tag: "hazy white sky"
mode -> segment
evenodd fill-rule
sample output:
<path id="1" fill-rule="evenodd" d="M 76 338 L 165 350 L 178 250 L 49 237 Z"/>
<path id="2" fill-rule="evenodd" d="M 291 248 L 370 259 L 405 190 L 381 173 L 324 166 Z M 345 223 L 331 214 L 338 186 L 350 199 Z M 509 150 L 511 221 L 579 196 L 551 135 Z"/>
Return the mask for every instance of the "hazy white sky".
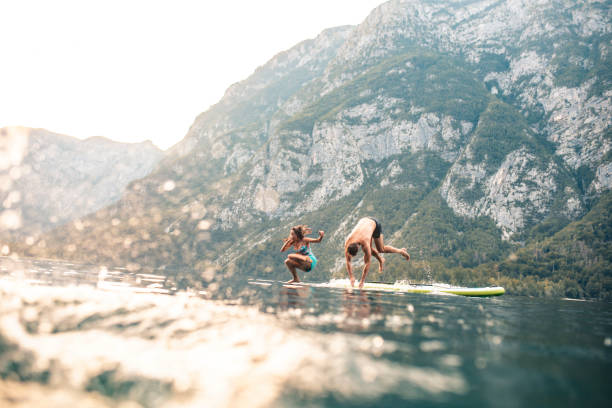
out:
<path id="1" fill-rule="evenodd" d="M 125 142 L 136 142 L 148 139 L 164 149 L 181 140 L 197 115 L 219 100 L 228 86 L 245 78 L 276 54 L 308 38 L 313 38 L 325 28 L 348 24 L 358 25 L 382 0 L 238 0 L 203 1 L 106 0 L 0 0 L 0 127 L 17 125 L 42 128 L 81 138 L 98 135 Z"/>

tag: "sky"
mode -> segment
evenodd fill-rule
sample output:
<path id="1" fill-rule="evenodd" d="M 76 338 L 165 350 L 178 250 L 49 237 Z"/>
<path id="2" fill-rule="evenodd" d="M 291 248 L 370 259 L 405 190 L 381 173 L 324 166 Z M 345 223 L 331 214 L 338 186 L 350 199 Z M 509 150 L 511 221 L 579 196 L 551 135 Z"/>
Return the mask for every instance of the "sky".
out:
<path id="1" fill-rule="evenodd" d="M 0 126 L 22 126 L 40 128 L 80 138 L 99 136 L 130 143 L 150 140 L 164 150 L 183 138 L 196 116 L 218 101 L 230 85 L 246 78 L 275 55 L 306 39 L 313 38 L 326 28 L 362 22 L 372 10 L 385 0 L 224 0 L 220 1 L 90 0 L 0 0 Z"/>

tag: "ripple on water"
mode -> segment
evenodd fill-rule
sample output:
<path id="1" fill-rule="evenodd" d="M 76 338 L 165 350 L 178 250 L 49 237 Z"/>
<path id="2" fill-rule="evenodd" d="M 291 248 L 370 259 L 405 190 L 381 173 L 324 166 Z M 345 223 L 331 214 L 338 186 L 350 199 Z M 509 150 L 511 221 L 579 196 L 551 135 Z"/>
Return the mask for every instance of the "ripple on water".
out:
<path id="1" fill-rule="evenodd" d="M 92 287 L 58 287 L 34 286 L 0 280 L 1 309 L 0 316 L 1 341 L 12 348 L 1 357 L 21 366 L 22 375 L 47 377 L 35 387 L 51 384 L 78 399 L 85 393 L 105 396 L 113 401 L 132 401 L 147 406 L 167 406 L 266 407 L 292 391 L 315 397 L 335 395 L 348 400 L 375 399 L 385 395 L 395 395 L 401 399 L 437 398 L 442 395 L 466 393 L 467 385 L 461 373 L 447 369 L 455 367 L 448 356 L 445 371 L 427 367 L 412 367 L 384 358 L 397 351 L 397 344 L 378 335 L 363 336 L 347 333 L 327 333 L 303 329 L 284 323 L 290 319 L 313 324 L 357 325 L 363 329 L 374 322 L 399 327 L 412 327 L 412 319 L 371 315 L 367 318 L 336 313 L 325 313 L 315 317 L 293 308 L 279 313 L 280 318 L 249 306 L 234 306 L 186 295 L 172 296 L 143 293 L 102 291 Z M 441 349 L 436 341 L 422 343 L 421 348 L 430 351 Z M 6 363 L 1 374 L 3 378 L 20 380 L 10 372 Z M 105 400 L 95 400 L 103 405 Z"/>

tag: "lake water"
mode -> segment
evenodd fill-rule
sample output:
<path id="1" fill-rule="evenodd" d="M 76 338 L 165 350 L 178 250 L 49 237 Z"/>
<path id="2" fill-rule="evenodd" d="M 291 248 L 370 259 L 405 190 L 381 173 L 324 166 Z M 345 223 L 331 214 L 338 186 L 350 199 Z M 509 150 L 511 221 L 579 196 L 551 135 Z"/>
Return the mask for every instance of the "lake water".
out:
<path id="1" fill-rule="evenodd" d="M 277 283 L 248 284 L 238 297 L 222 300 L 209 300 L 206 293 L 177 292 L 163 277 L 46 261 L 23 262 L 2 258 L 0 262 L 0 405 L 4 407 L 44 406 L 113 407 L 387 407 L 476 407 L 610 406 L 612 369 L 612 305 L 607 303 L 520 297 L 470 298 L 450 295 L 365 292 L 319 287 L 287 287 Z"/>

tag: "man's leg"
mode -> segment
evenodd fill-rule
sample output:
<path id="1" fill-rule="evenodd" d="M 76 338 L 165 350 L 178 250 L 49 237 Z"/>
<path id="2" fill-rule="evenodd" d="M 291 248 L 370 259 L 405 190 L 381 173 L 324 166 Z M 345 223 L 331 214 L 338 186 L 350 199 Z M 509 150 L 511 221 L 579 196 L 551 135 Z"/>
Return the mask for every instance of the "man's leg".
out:
<path id="1" fill-rule="evenodd" d="M 372 239 L 370 243 L 370 244 L 372 255 L 378 260 L 379 264 L 379 273 L 382 273 L 383 269 L 383 265 L 385 261 L 384 259 L 374 247 L 373 245 L 372 247 Z"/>
<path id="2" fill-rule="evenodd" d="M 410 255 L 407 253 L 406 248 L 398 249 L 394 247 L 388 245 L 384 245 L 383 237 L 383 233 L 377 238 L 373 238 L 375 245 L 377 249 L 380 253 L 398 253 L 402 255 L 406 260 L 410 260 Z"/>

